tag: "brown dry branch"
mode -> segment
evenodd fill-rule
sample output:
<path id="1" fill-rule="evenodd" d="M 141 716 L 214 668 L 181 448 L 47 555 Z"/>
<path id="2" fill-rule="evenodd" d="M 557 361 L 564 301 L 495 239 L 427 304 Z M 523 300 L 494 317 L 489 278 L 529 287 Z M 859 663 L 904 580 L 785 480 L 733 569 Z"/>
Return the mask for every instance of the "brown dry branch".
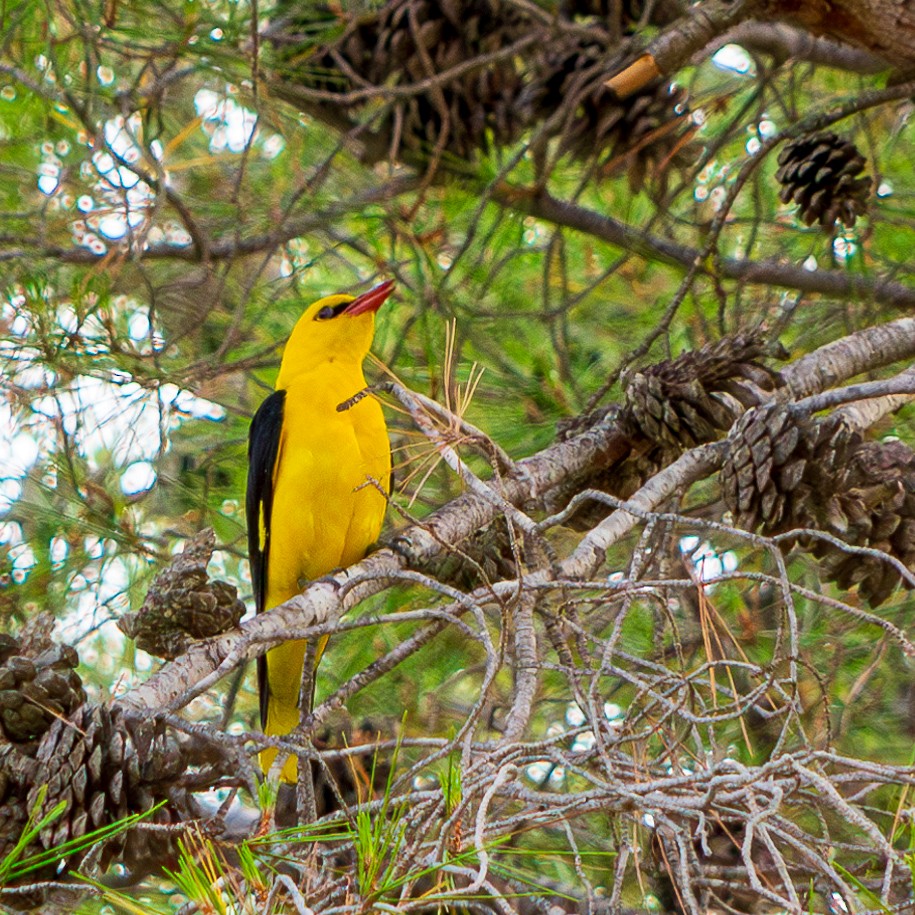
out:
<path id="1" fill-rule="evenodd" d="M 743 283 L 794 289 L 804 293 L 819 294 L 840 299 L 866 299 L 904 309 L 915 303 L 915 290 L 905 284 L 883 278 L 850 275 L 846 272 L 821 270 L 812 271 L 774 259 L 750 260 L 721 257 L 712 264 L 706 263 L 698 249 L 652 235 L 607 215 L 536 190 L 503 186 L 494 190 L 492 199 L 501 205 L 556 225 L 574 229 L 652 261 L 686 270 L 696 269 L 700 276 L 738 281 Z"/>
<path id="2" fill-rule="evenodd" d="M 754 13 L 760 20 L 776 19 L 786 21 L 816 34 L 829 36 L 859 48 L 864 48 L 880 56 L 902 73 L 911 72 L 915 61 L 915 15 L 909 3 L 892 0 L 818 0 L 814 2 L 798 4 L 792 0 L 760 0 Z"/>
<path id="3" fill-rule="evenodd" d="M 699 275 L 826 296 L 842 300 L 870 300 L 902 309 L 915 305 L 915 290 L 901 282 L 877 275 L 851 274 L 847 271 L 823 269 L 813 271 L 775 259 L 754 260 L 721 257 L 713 265 L 704 262 L 699 249 L 656 236 L 609 216 L 551 196 L 537 189 L 518 188 L 505 185 L 490 189 L 491 199 L 505 208 L 536 217 L 552 224 L 577 230 L 646 259 L 685 270 L 698 266 Z M 334 219 L 334 213 L 350 212 L 359 201 L 354 200 L 312 214 L 288 219 L 276 230 L 263 234 L 207 241 L 208 262 L 227 261 L 273 251 L 286 242 L 310 231 L 321 229 Z M 0 261 L 34 258 L 76 265 L 90 266 L 106 262 L 112 255 L 101 256 L 86 248 L 49 246 L 38 240 L 17 238 L 13 247 L 0 247 Z M 157 243 L 148 245 L 138 257 L 142 261 L 168 260 L 200 262 L 196 248 Z M 375 190 L 361 198 L 367 204 L 392 199 L 413 189 L 416 180 L 411 178 Z"/>

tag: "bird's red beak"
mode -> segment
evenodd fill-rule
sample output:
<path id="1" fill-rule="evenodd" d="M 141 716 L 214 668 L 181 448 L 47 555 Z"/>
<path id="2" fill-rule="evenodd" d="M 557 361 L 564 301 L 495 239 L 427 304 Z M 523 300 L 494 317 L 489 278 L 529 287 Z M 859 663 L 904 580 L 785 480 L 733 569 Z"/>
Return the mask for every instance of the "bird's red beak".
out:
<path id="1" fill-rule="evenodd" d="M 349 316 L 354 316 L 369 312 L 376 312 L 389 296 L 395 285 L 395 281 L 391 279 L 358 296 L 345 308 L 343 313 Z"/>

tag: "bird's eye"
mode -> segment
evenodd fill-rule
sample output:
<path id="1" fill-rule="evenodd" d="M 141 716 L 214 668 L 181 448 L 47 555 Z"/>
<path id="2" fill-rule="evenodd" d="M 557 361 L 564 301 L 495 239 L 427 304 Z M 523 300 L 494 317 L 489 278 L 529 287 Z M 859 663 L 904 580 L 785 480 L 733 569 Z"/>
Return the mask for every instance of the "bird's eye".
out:
<path id="1" fill-rule="evenodd" d="M 316 320 L 326 320 L 335 317 L 335 309 L 331 306 L 325 306 L 321 308 L 316 316 Z"/>

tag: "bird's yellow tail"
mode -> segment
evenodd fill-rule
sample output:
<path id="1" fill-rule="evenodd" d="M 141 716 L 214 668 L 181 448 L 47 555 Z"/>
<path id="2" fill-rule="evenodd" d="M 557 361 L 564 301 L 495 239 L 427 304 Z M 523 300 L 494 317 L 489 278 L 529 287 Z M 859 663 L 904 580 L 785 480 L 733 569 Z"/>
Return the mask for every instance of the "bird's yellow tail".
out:
<path id="1" fill-rule="evenodd" d="M 277 701 L 272 697 L 268 700 L 267 711 L 267 717 L 264 727 L 264 733 L 269 736 L 278 736 L 289 734 L 298 726 L 300 719 L 300 711 L 296 704 L 290 705 Z M 297 760 L 296 756 L 290 756 L 285 762 L 280 777 L 282 781 L 293 784 L 297 782 Z M 259 755 L 259 761 L 262 771 L 268 774 L 278 752 L 276 748 L 265 748 Z"/>
<path id="2" fill-rule="evenodd" d="M 264 733 L 269 736 L 282 736 L 291 733 L 300 724 L 301 714 L 298 703 L 301 686 L 300 673 L 303 669 L 307 643 L 303 640 L 294 640 L 278 646 L 267 653 L 267 687 L 266 718 L 263 724 Z M 294 784 L 297 780 L 297 757 L 291 756 L 285 761 L 281 774 L 281 781 Z M 267 748 L 259 753 L 259 761 L 262 771 L 268 774 L 278 752 L 275 748 Z M 315 668 L 322 656 L 328 640 L 327 635 L 318 639 L 315 657 Z"/>

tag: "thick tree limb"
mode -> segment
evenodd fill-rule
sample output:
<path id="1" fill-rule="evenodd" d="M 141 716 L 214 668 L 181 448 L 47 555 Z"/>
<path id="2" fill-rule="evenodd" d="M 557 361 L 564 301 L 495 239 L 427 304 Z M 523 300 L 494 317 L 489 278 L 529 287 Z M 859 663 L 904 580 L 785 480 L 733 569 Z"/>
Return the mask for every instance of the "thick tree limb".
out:
<path id="1" fill-rule="evenodd" d="M 708 58 L 724 45 L 734 43 L 753 51 L 770 55 L 779 61 L 791 59 L 832 67 L 859 74 L 872 75 L 885 71 L 888 65 L 885 59 L 870 51 L 824 37 L 815 35 L 804 29 L 782 22 L 749 20 L 740 23 L 714 39 L 708 47 L 699 52 L 695 57 Z"/>
<path id="2" fill-rule="evenodd" d="M 909 317 L 879 325 L 875 325 L 821 347 L 814 352 L 801 357 L 780 373 L 786 384 L 786 393 L 792 399 L 799 399 L 825 390 L 832 386 L 862 373 L 892 364 L 905 359 L 911 359 L 915 353 L 915 319 Z"/>
<path id="3" fill-rule="evenodd" d="M 757 17 L 764 20 L 779 19 L 792 23 L 813 33 L 828 35 L 869 50 L 879 55 L 903 72 L 911 72 L 915 59 L 915 8 L 906 0 L 831 0 L 827 2 L 807 0 L 801 3 L 791 0 L 759 0 L 755 4 Z"/>

